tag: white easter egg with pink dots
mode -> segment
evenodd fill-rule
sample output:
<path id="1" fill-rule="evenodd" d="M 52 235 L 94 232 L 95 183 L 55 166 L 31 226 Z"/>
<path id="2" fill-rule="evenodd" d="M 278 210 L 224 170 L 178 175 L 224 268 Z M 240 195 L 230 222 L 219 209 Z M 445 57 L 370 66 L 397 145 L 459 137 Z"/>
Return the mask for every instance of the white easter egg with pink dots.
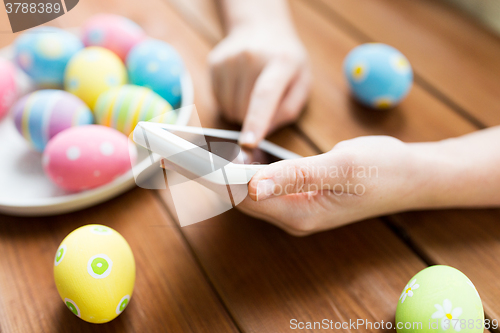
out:
<path id="1" fill-rule="evenodd" d="M 88 125 L 68 129 L 55 136 L 48 144 L 44 152 L 42 161 L 45 172 L 52 181 L 60 187 L 69 191 L 79 191 L 98 187 L 113 181 L 117 177 L 127 172 L 135 162 L 137 155 L 136 148 L 129 140 L 127 136 L 116 130 L 108 127 L 97 125 Z"/>

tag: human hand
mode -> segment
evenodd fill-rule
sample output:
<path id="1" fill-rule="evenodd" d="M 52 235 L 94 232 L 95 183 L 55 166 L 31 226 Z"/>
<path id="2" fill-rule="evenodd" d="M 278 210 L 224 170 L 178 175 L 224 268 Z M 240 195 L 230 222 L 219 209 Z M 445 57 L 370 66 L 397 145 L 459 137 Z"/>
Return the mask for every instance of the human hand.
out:
<path id="1" fill-rule="evenodd" d="M 294 160 L 282 161 L 273 164 L 259 171 L 252 179 L 248 186 L 249 196 L 237 207 L 244 212 L 272 223 L 294 235 L 305 235 L 343 225 L 368 218 L 419 207 L 422 193 L 421 189 L 425 188 L 427 179 L 422 171 L 426 169 L 429 159 L 411 144 L 406 144 L 392 137 L 379 136 L 357 138 L 339 143 L 329 152 L 321 155 Z"/>
<path id="2" fill-rule="evenodd" d="M 243 123 L 242 134 L 240 138 L 240 144 L 249 147 L 254 147 L 270 132 L 281 126 L 296 120 L 307 99 L 311 83 L 311 76 L 306 51 L 292 27 L 285 23 L 276 20 L 272 22 L 262 21 L 242 24 L 234 27 L 226 38 L 216 46 L 209 56 L 209 62 L 214 93 L 224 116 L 231 122 Z"/>

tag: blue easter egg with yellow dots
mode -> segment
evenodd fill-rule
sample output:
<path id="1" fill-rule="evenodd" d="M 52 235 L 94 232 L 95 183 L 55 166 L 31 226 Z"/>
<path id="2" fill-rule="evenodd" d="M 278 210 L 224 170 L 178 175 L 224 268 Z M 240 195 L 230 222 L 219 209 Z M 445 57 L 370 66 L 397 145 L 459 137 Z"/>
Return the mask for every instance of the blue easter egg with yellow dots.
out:
<path id="1" fill-rule="evenodd" d="M 15 60 L 18 66 L 25 72 L 39 85 L 47 87 L 59 87 L 63 85 L 65 68 L 72 56 L 83 48 L 82 42 L 74 35 L 61 29 L 53 27 L 39 27 L 21 35 L 15 42 Z"/>
<path id="2" fill-rule="evenodd" d="M 353 49 L 347 56 L 344 61 L 343 67 L 345 76 L 356 99 L 363 104 L 378 109 L 387 109 L 396 106 L 409 92 L 411 88 L 413 80 L 413 72 L 410 64 L 407 58 L 398 50 L 388 45 L 380 43 L 367 43 L 359 46 Z"/>
<path id="3" fill-rule="evenodd" d="M 101 225 L 86 225 L 71 232 L 62 242 L 56 252 L 54 259 L 54 276 L 56 287 L 63 302 L 72 313 L 83 320 L 93 323 L 105 323 L 111 321 L 123 312 L 131 300 L 135 282 L 136 267 L 132 251 L 126 240 L 114 229 Z"/>
<path id="4" fill-rule="evenodd" d="M 172 46 L 160 40 L 149 39 L 140 43 L 133 47 L 128 56 L 126 62 L 130 80 L 130 83 L 141 86 L 148 87 L 166 100 L 171 105 L 175 108 L 179 106 L 181 102 L 181 78 L 185 70 L 184 64 L 182 58 Z"/>

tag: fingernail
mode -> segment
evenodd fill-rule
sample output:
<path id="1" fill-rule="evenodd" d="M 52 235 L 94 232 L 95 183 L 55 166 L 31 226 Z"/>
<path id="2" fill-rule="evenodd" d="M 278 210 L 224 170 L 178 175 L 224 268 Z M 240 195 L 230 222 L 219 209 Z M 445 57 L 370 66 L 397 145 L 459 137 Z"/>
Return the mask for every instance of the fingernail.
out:
<path id="1" fill-rule="evenodd" d="M 256 142 L 256 138 L 254 133 L 250 131 L 251 132 L 248 132 L 242 133 L 241 137 L 239 139 L 239 143 L 243 145 L 254 145 Z"/>
<path id="2" fill-rule="evenodd" d="M 258 201 L 264 200 L 272 196 L 274 192 L 275 185 L 274 181 L 270 179 L 265 179 L 267 180 L 260 180 L 257 185 L 257 194 L 256 196 Z"/>

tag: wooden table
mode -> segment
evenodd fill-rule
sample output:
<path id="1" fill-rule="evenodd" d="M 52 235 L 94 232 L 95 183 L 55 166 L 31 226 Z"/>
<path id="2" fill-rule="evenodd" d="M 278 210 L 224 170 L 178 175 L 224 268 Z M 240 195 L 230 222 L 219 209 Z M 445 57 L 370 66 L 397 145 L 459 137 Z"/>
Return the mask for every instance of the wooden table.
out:
<path id="1" fill-rule="evenodd" d="M 272 225 L 246 216 L 234 210 L 196 225 L 180 228 L 175 221 L 175 212 L 169 209 L 168 192 L 135 189 L 117 198 L 87 210 L 61 216 L 42 218 L 18 218 L 0 215 L 0 332 L 289 332 L 291 319 L 302 321 L 320 321 L 325 318 L 341 322 L 361 318 L 372 321 L 393 321 L 398 298 L 407 281 L 420 270 L 432 264 L 446 264 L 458 268 L 474 281 L 483 300 L 486 317 L 500 320 L 500 210 L 466 210 L 408 213 L 374 219 L 304 238 L 292 237 Z M 314 71 L 314 87 L 308 108 L 298 123 L 271 136 L 271 140 L 302 155 L 311 155 L 326 151 L 339 141 L 366 134 L 387 134 L 409 142 L 437 140 L 500 124 L 500 39 L 457 10 L 436 0 L 291 0 L 291 9 L 299 33 L 309 51 Z M 75 228 L 90 223 L 101 223 L 116 229 L 128 240 L 136 258 L 137 278 L 133 299 L 128 309 L 110 324 L 88 325 L 70 313 L 60 299 L 53 281 L 53 258 L 60 241 Z M 196 105 L 205 127 L 228 127 L 219 118 L 211 91 L 206 61 L 207 53 L 223 36 L 214 4 L 205 0 L 82 0 L 76 8 L 50 24 L 65 27 L 81 25 L 89 16 L 102 11 L 122 14 L 140 23 L 151 36 L 168 41 L 181 53 L 194 79 Z M 415 84 L 408 98 L 393 111 L 386 113 L 371 112 L 353 103 L 341 73 L 341 64 L 348 51 L 358 44 L 371 41 L 385 42 L 401 50 L 415 68 Z M 10 44 L 16 35 L 2 33 L 0 37 L 0 47 Z M 5 18 L 1 12 L 1 29 L 5 28 Z"/>

